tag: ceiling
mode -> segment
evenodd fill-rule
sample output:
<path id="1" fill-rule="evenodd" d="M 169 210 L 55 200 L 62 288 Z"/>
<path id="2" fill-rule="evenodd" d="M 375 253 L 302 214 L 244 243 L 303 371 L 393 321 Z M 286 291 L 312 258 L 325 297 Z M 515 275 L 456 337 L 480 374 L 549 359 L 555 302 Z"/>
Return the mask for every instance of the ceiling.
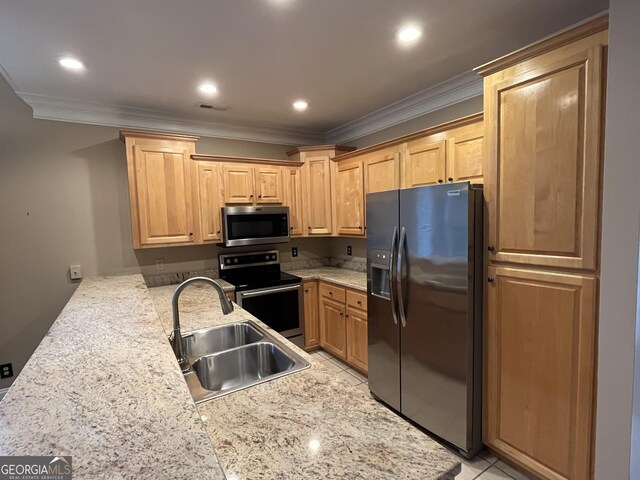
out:
<path id="1" fill-rule="evenodd" d="M 319 141 L 345 141 L 481 93 L 481 83 L 470 69 L 607 9 L 607 0 L 189 0 L 185 2 L 170 0 L 0 0 L 0 64 L 3 74 L 17 93 L 34 109 L 34 117 L 129 127 L 147 128 L 285 143 L 313 143 Z M 423 37 L 410 48 L 400 48 L 393 35 L 405 21 L 423 26 Z M 81 75 L 63 70 L 58 64 L 58 57 L 69 54 L 80 58 L 88 67 Z M 199 93 L 196 86 L 205 79 L 217 83 L 220 94 L 210 98 Z M 293 111 L 292 102 L 300 97 L 310 102 L 306 112 Z M 201 101 L 229 109 L 225 111 L 203 110 L 197 106 Z"/>

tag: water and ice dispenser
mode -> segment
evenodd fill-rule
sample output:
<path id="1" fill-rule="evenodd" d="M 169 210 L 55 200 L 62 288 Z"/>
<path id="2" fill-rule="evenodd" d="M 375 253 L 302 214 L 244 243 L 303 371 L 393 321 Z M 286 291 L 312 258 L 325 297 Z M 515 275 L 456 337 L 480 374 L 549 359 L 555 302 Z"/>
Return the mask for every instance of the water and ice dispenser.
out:
<path id="1" fill-rule="evenodd" d="M 389 282 L 390 270 L 389 268 L 390 254 L 389 250 L 370 250 L 369 254 L 370 262 L 371 294 L 382 299 L 390 300 Z"/>

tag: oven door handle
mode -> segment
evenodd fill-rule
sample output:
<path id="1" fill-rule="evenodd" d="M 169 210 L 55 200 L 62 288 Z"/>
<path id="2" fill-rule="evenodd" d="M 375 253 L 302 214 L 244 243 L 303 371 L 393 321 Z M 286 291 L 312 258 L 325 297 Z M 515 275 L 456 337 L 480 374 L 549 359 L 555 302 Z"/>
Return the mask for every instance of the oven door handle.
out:
<path id="1" fill-rule="evenodd" d="M 244 292 L 237 292 L 237 294 L 243 298 L 247 298 L 277 293 L 298 290 L 302 287 L 299 284 L 297 285 L 291 286 L 266 289 Z"/>

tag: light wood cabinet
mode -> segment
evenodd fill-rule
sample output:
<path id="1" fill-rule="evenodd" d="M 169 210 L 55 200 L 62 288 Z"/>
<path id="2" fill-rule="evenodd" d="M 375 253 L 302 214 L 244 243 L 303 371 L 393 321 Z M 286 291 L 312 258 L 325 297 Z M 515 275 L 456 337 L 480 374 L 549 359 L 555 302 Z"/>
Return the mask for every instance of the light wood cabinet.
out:
<path id="1" fill-rule="evenodd" d="M 590 467 L 595 365 L 596 281 L 593 277 L 498 267 L 489 267 L 489 277 L 494 280 L 487 285 L 486 348 L 486 362 L 485 443 L 541 476 L 552 479 L 585 479 L 590 477 Z"/>
<path id="2" fill-rule="evenodd" d="M 414 140 L 407 143 L 406 148 L 406 152 L 403 164 L 403 178 L 402 187 L 406 188 L 443 183 L 445 178 L 446 140 L 436 140 L 428 136 L 427 138 Z"/>
<path id="3" fill-rule="evenodd" d="M 367 372 L 368 358 L 367 298 L 366 294 L 345 288 L 326 282 L 319 282 L 320 324 L 320 346 L 332 354 L 343 360 L 366 375 Z"/>
<path id="4" fill-rule="evenodd" d="M 313 349 L 320 346 L 320 331 L 319 308 L 318 285 L 318 281 L 305 281 L 302 286 L 304 295 L 303 299 L 304 317 L 304 321 L 305 349 Z"/>
<path id="5" fill-rule="evenodd" d="M 474 183 L 483 183 L 483 157 L 484 135 L 484 127 L 482 123 L 456 129 L 448 133 L 447 146 L 446 171 L 447 182 L 467 181 Z"/>
<path id="6" fill-rule="evenodd" d="M 597 264 L 601 142 L 601 114 L 603 75 L 603 48 L 585 42 L 581 48 L 565 49 L 547 53 L 529 61 L 529 69 L 523 72 L 499 73 L 485 78 L 486 143 L 489 160 L 485 193 L 489 207 L 489 243 L 492 247 L 492 260 L 511 263 L 593 270 Z"/>
<path id="7" fill-rule="evenodd" d="M 302 198 L 305 235 L 314 236 L 327 236 L 335 233 L 334 220 L 335 210 L 333 192 L 335 187 L 332 183 L 332 170 L 331 159 L 339 154 L 351 151 L 355 148 L 335 145 L 323 145 L 319 146 L 294 148 L 286 153 L 291 161 L 299 161 L 302 165 Z"/>
<path id="8" fill-rule="evenodd" d="M 222 202 L 221 195 L 219 166 L 211 162 L 194 162 L 197 168 L 195 170 L 197 173 L 195 183 L 198 187 L 194 192 L 194 205 L 198 206 L 197 226 L 196 230 L 199 243 L 216 242 L 220 242 L 222 238 L 221 231 L 221 206 Z"/>
<path id="9" fill-rule="evenodd" d="M 305 183 L 304 198 L 303 202 L 306 210 L 307 235 L 329 235 L 333 232 L 332 217 L 332 204 L 330 170 L 330 155 L 311 156 L 306 158 L 303 168 L 303 172 Z"/>
<path id="10" fill-rule="evenodd" d="M 372 193 L 397 189 L 400 188 L 400 154 L 399 147 L 393 147 L 361 156 L 364 168 L 364 182 L 365 184 L 364 193 Z"/>
<path id="11" fill-rule="evenodd" d="M 282 171 L 280 167 L 245 164 L 236 164 L 231 163 L 222 165 L 225 204 L 244 204 L 248 205 L 259 204 L 282 204 L 284 196 L 283 191 Z"/>
<path id="12" fill-rule="evenodd" d="M 478 68 L 484 76 L 485 127 L 484 166 L 488 268 L 485 317 L 484 443 L 499 455 L 542 478 L 557 480 L 593 479 L 593 434 L 595 407 L 598 259 L 602 134 L 602 108 L 608 19 L 602 17 Z"/>
<path id="13" fill-rule="evenodd" d="M 301 175 L 301 167 L 284 167 L 285 185 L 285 205 L 289 207 L 290 213 L 290 236 L 299 236 L 304 235 L 304 220 L 303 195 Z"/>
<path id="14" fill-rule="evenodd" d="M 352 160 L 341 162 L 337 164 L 335 178 L 336 182 L 335 193 L 336 228 L 338 234 L 345 235 L 356 235 L 360 236 L 364 235 L 364 203 L 363 180 L 363 162 L 357 158 Z"/>
<path id="15" fill-rule="evenodd" d="M 167 136 L 135 131 L 121 131 L 120 135 L 126 146 L 133 243 L 134 248 L 144 248 L 177 245 L 186 245 L 195 243 L 192 198 L 192 177 L 190 156 L 194 151 L 197 137 L 179 136 Z"/>
<path id="16" fill-rule="evenodd" d="M 349 363 L 365 374 L 368 368 L 368 332 L 366 295 L 348 290 L 346 304 L 346 318 L 347 362 Z"/>
<path id="17" fill-rule="evenodd" d="M 346 337 L 345 304 L 326 297 L 320 296 L 320 325 L 321 329 L 320 344 L 325 350 L 342 359 L 346 359 Z"/>

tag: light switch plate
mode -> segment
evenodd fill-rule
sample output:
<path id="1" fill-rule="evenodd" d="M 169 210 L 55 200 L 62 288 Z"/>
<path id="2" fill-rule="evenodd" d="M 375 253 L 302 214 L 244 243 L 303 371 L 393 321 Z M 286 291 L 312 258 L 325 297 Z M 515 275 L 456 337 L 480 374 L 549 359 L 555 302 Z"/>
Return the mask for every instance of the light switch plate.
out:
<path id="1" fill-rule="evenodd" d="M 297 247 L 292 247 L 292 257 L 297 257 L 298 255 L 298 251 Z"/>
<path id="2" fill-rule="evenodd" d="M 69 267 L 70 277 L 73 280 L 77 280 L 82 278 L 82 274 L 81 267 L 80 265 L 72 265 Z"/>
<path id="3" fill-rule="evenodd" d="M 163 258 L 159 258 L 155 260 L 156 271 L 163 271 L 164 269 L 164 260 Z"/>

